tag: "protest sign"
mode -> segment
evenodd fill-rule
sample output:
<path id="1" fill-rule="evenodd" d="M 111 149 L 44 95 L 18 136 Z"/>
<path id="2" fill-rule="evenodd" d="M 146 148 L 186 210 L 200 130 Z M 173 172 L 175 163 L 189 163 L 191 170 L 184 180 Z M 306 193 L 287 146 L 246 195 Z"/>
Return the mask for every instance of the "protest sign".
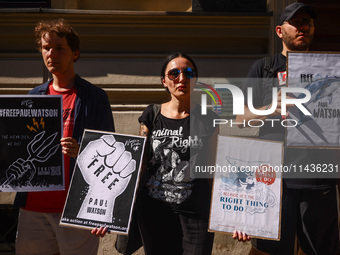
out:
<path id="1" fill-rule="evenodd" d="M 137 187 L 146 137 L 119 134 L 110 132 L 106 132 L 91 130 L 85 130 L 79 153 L 70 186 L 60 225 L 92 229 L 98 226 L 106 226 L 108 230 L 122 234 L 128 234 L 130 222 Z"/>
<path id="2" fill-rule="evenodd" d="M 37 191 L 64 190 L 64 180 L 63 157 L 61 150 L 60 141 L 62 133 L 62 96 L 4 95 L 0 95 L 0 190 L 4 192 Z"/>
<path id="3" fill-rule="evenodd" d="M 288 119 L 295 120 L 296 126 L 287 128 L 286 142 L 287 146 L 296 147 L 340 148 L 340 138 L 339 134 L 340 128 L 340 53 L 329 53 L 307 52 L 302 53 L 292 52 L 288 52 L 287 65 L 288 88 L 302 88 L 306 90 L 310 93 L 310 99 L 302 105 L 309 111 L 311 115 L 307 115 L 301 112 L 296 106 L 288 108 Z M 305 93 L 293 93 L 294 98 L 301 99 L 306 97 Z"/>
<path id="4" fill-rule="evenodd" d="M 281 181 L 283 146 L 282 142 L 274 142 L 252 139 L 219 136 L 212 197 L 209 226 L 209 231 L 231 233 L 235 230 L 246 232 L 248 235 L 260 238 L 273 239 L 278 240 L 280 237 Z"/>

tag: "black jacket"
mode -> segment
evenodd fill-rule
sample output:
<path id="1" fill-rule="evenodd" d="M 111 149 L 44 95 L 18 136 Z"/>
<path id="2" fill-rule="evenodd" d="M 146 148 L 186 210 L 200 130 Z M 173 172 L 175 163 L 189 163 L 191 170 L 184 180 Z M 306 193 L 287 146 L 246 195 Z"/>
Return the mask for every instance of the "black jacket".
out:
<path id="1" fill-rule="evenodd" d="M 78 142 L 80 145 L 83 135 L 84 129 L 90 129 L 113 132 L 115 131 L 113 118 L 111 109 L 107 94 L 104 90 L 95 86 L 89 82 L 76 75 L 75 82 L 75 87 L 77 90 L 77 94 L 75 102 L 75 114 L 73 136 Z M 24 207 L 26 204 L 27 192 L 18 192 L 15 199 L 14 205 L 17 207 Z M 46 94 L 50 80 L 43 84 L 32 89 L 28 94 L 42 95 Z M 72 175 L 76 160 L 75 158 L 71 158 L 70 163 L 70 179 Z"/>

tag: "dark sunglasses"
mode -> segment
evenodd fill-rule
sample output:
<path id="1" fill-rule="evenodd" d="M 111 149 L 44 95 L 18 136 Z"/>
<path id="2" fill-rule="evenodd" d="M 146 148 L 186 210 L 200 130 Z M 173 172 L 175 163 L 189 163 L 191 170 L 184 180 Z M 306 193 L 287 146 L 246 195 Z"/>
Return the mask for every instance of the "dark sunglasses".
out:
<path id="1" fill-rule="evenodd" d="M 314 21 L 313 19 L 299 18 L 293 18 L 287 21 L 290 25 L 291 25 L 298 28 L 301 27 L 307 26 L 311 27 L 314 26 Z"/>
<path id="2" fill-rule="evenodd" d="M 166 76 L 171 80 L 174 80 L 178 78 L 181 72 L 182 73 L 184 74 L 186 78 L 193 78 L 197 75 L 196 74 L 192 67 L 188 67 L 181 70 L 176 68 L 174 69 L 169 70 Z"/>

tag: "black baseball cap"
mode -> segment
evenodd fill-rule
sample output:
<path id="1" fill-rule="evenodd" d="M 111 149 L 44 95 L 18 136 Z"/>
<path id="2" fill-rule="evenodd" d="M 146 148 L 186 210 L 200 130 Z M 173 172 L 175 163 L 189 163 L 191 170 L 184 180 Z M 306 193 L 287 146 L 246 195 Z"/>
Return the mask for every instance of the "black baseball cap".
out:
<path id="1" fill-rule="evenodd" d="M 295 2 L 297 3 L 293 3 L 287 6 L 282 13 L 279 19 L 279 25 L 281 25 L 286 21 L 290 20 L 294 15 L 297 11 L 301 10 L 305 10 L 306 11 L 310 14 L 313 19 L 316 19 L 317 17 L 317 13 L 314 7 L 306 5 L 302 4 L 304 3 Z"/>

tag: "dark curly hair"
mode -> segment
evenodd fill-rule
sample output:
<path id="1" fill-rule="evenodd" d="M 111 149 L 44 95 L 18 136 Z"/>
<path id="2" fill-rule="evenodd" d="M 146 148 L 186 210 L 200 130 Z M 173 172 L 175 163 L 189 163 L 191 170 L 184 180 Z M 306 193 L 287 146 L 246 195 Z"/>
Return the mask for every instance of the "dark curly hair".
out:
<path id="1" fill-rule="evenodd" d="M 79 46 L 80 42 L 78 35 L 73 29 L 64 19 L 60 18 L 61 19 L 56 19 L 45 21 L 41 21 L 36 24 L 35 31 L 36 42 L 38 45 L 38 49 L 41 50 L 42 44 L 41 38 L 47 33 L 55 33 L 60 37 L 65 37 L 69 46 L 73 52 L 78 51 L 80 50 Z M 78 60 L 79 56 L 78 54 L 78 57 L 74 62 Z"/>

